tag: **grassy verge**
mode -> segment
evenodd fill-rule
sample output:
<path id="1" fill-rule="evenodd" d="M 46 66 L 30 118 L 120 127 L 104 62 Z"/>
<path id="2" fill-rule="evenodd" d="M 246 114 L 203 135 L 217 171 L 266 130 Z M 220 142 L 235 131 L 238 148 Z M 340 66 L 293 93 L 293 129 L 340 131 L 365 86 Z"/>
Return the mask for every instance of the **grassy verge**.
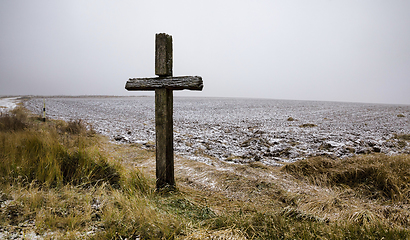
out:
<path id="1" fill-rule="evenodd" d="M 409 202 L 410 156 L 404 155 L 391 157 L 383 155 L 372 155 L 343 160 L 332 160 L 324 158 L 314 158 L 290 164 L 280 168 L 269 167 L 256 163 L 245 165 L 228 165 L 234 171 L 222 171 L 200 163 L 184 162 L 185 167 L 195 169 L 208 179 L 202 186 L 191 175 L 179 173 L 177 192 L 155 192 L 155 180 L 152 174 L 141 172 L 142 165 L 136 166 L 143 158 L 152 160 L 153 153 L 130 145 L 112 145 L 104 138 L 94 133 L 92 129 L 80 120 L 67 122 L 59 121 L 42 122 L 19 107 L 8 115 L 3 115 L 0 120 L 0 238 L 8 239 L 17 236 L 28 239 L 40 236 L 44 239 L 247 239 L 406 239 L 409 235 L 410 207 Z M 212 181 L 216 184 L 212 190 L 205 185 Z"/>

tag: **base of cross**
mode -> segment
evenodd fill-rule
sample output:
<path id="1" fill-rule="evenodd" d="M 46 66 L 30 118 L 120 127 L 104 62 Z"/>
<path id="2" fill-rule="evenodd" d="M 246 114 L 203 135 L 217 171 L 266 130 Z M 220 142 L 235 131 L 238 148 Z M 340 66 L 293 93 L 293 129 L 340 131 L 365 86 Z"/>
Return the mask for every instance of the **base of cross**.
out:
<path id="1" fill-rule="evenodd" d="M 155 90 L 155 113 L 156 135 L 156 182 L 157 188 L 163 188 L 167 186 L 175 186 L 174 173 L 174 165 L 173 142 L 173 91 L 165 88 L 160 88 Z"/>

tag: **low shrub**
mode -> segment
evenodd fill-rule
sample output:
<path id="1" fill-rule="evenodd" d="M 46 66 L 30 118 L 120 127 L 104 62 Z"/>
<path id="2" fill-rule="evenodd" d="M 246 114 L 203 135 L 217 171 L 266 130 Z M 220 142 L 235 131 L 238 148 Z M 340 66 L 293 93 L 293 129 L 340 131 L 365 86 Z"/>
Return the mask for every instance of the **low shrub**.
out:
<path id="1" fill-rule="evenodd" d="M 410 141 L 410 134 L 396 134 L 395 133 L 394 138 L 401 140 Z"/>
<path id="2" fill-rule="evenodd" d="M 304 123 L 306 124 L 299 125 L 299 127 L 304 128 L 310 128 L 318 126 L 317 125 L 310 123 Z"/>

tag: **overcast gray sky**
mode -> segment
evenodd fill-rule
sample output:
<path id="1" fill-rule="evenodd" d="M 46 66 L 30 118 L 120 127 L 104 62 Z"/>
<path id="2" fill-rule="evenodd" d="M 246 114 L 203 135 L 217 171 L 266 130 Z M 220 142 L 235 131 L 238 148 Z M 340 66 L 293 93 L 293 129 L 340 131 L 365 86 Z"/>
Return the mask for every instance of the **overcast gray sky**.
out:
<path id="1" fill-rule="evenodd" d="M 174 61 L 174 76 L 189 75 L 203 76 L 204 86 L 203 92 L 191 91 L 176 92 L 177 96 L 241 97 L 283 99 L 389 103 L 410 104 L 410 0 L 321 0 L 243 1 L 239 0 L 173 1 L 166 0 L 134 1 L 71 0 L 67 1 L 43 0 L 0 0 L 0 95 L 147 95 L 149 92 L 128 92 L 123 88 L 129 77 L 154 77 L 155 34 L 163 32 L 173 35 Z"/>

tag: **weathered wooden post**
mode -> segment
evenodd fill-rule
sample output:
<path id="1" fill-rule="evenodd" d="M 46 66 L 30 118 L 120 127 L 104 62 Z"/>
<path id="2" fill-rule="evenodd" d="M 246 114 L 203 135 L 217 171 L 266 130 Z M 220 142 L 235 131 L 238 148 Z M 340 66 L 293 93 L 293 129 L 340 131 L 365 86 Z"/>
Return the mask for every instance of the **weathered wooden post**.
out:
<path id="1" fill-rule="evenodd" d="M 43 119 L 42 117 L 43 122 L 46 122 L 46 108 L 45 99 L 43 99 Z"/>
<path id="2" fill-rule="evenodd" d="M 165 187 L 175 187 L 174 172 L 173 137 L 173 90 L 197 90 L 201 91 L 203 87 L 203 82 L 201 76 L 190 76 L 172 77 L 173 54 L 172 47 L 172 36 L 164 33 L 156 34 L 155 65 L 155 74 L 159 77 L 149 78 L 130 78 L 124 87 L 129 91 L 136 91 L 140 90 L 144 91 L 155 90 L 155 112 L 156 134 L 156 187 L 159 189 Z"/>

